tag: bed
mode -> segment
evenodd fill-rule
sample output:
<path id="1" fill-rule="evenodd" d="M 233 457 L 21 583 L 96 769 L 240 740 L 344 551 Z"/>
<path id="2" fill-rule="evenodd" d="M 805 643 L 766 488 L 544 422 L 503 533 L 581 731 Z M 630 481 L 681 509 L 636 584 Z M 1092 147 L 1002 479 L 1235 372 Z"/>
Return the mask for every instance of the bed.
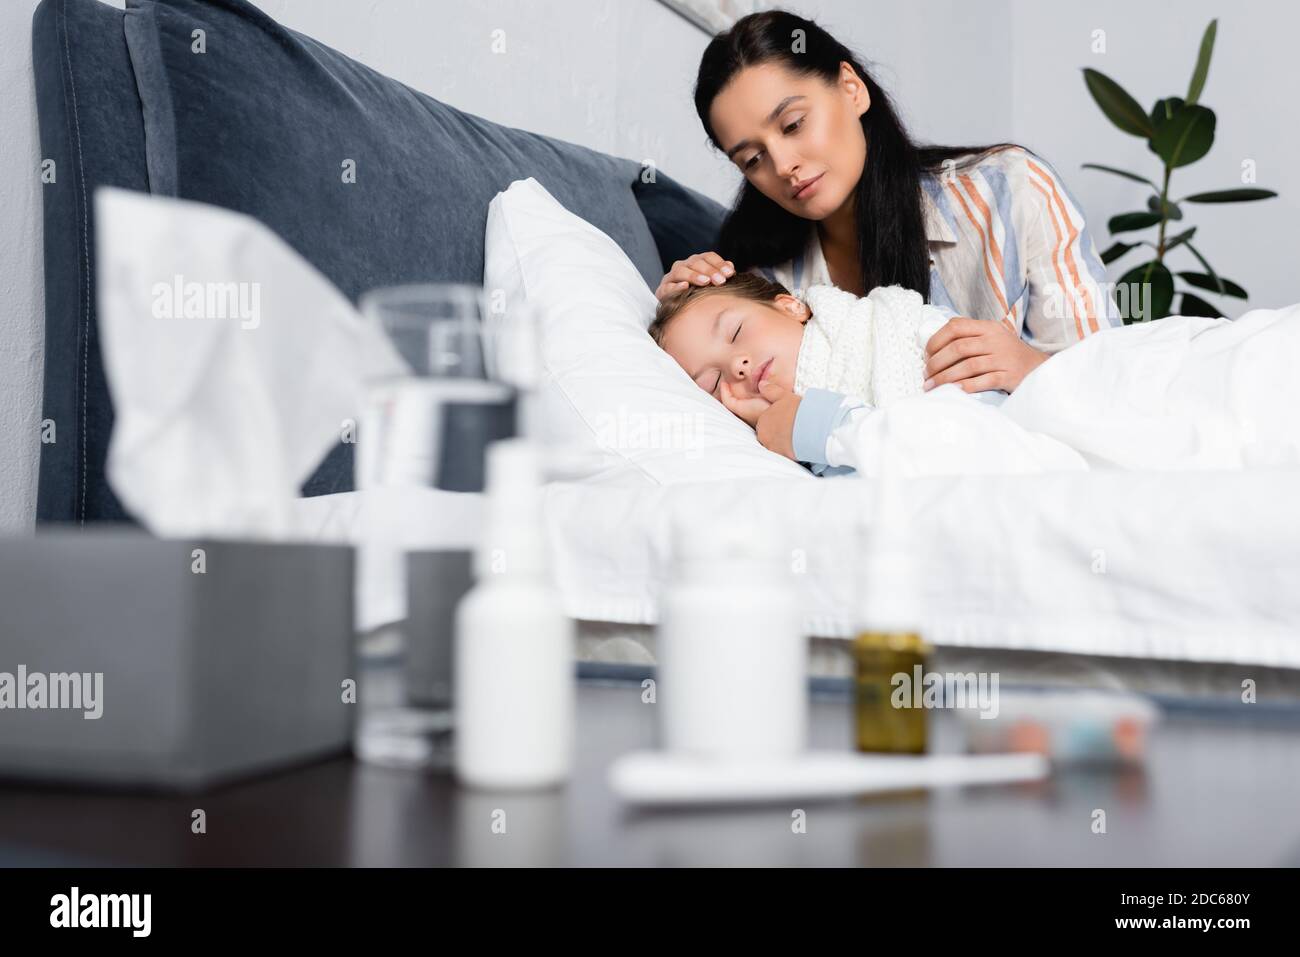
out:
<path id="1" fill-rule="evenodd" d="M 909 498 L 917 561 L 924 569 L 925 635 L 937 648 L 937 667 L 945 671 L 998 671 L 1006 683 L 1134 689 L 1162 696 L 1239 705 L 1247 679 L 1263 707 L 1300 705 L 1300 568 L 1294 544 L 1300 537 L 1294 511 L 1279 513 L 1275 502 L 1292 494 L 1293 475 L 1263 471 L 1250 473 L 1129 473 L 933 478 L 916 484 Z M 684 483 L 648 491 L 635 487 L 553 483 L 544 502 L 559 586 L 569 612 L 578 622 L 578 658 L 588 675 L 638 679 L 653 673 L 659 590 L 672 565 L 666 514 L 679 499 L 728 519 L 755 505 L 768 520 L 806 536 L 806 573 L 800 576 L 813 680 L 842 683 L 852 673 L 847 641 L 853 636 L 855 599 L 861 593 L 860 530 L 843 519 L 857 478 L 808 481 L 760 480 L 742 503 L 725 483 Z M 424 501 L 371 501 L 412 550 L 460 550 L 473 543 L 482 507 L 482 494 L 413 490 L 407 494 Z M 404 566 L 381 560 L 362 564 L 360 629 L 377 632 L 405 615 Z M 342 530 L 371 493 L 354 492 L 300 501 L 303 527 L 319 528 L 327 513 Z M 1213 524 L 1198 520 L 1207 502 L 1219 503 Z M 1106 567 L 1098 566 L 1097 548 L 1105 547 Z"/>

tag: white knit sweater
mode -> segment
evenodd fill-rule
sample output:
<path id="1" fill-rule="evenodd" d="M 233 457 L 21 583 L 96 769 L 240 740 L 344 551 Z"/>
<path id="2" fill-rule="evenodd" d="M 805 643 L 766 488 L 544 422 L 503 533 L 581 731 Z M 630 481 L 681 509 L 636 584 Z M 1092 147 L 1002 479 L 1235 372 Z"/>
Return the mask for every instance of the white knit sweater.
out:
<path id="1" fill-rule="evenodd" d="M 812 285 L 804 296 L 813 316 L 806 322 L 796 366 L 794 392 L 801 395 L 809 388 L 820 388 L 855 396 L 878 408 L 923 391 L 925 342 L 950 318 L 947 312 L 924 303 L 920 293 L 897 286 L 875 288 L 864 299 L 831 285 Z"/>

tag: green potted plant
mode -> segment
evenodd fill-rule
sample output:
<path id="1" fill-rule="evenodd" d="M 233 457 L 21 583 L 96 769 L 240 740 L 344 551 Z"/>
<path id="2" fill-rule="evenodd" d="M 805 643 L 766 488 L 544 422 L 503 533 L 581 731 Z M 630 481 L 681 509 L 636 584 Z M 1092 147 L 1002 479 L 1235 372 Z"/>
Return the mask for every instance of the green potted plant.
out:
<path id="1" fill-rule="evenodd" d="M 1197 227 L 1184 227 L 1183 203 L 1230 203 L 1254 201 L 1275 197 L 1274 191 L 1251 187 L 1197 193 L 1173 200 L 1169 197 L 1172 172 L 1205 157 L 1214 142 L 1216 114 L 1198 101 L 1206 81 L 1217 30 L 1217 20 L 1212 20 L 1205 30 L 1186 96 L 1159 99 L 1149 113 L 1115 81 L 1098 71 L 1084 68 L 1084 78 L 1089 92 L 1107 118 L 1122 131 L 1146 139 L 1149 148 L 1164 164 L 1159 184 L 1133 172 L 1089 162 L 1082 167 L 1116 175 L 1150 187 L 1146 210 L 1117 214 L 1107 221 L 1111 235 L 1156 229 L 1155 239 L 1146 238 L 1128 242 L 1116 240 L 1101 256 L 1108 265 L 1141 246 L 1155 250 L 1154 258 L 1128 270 L 1119 280 L 1120 286 L 1149 290 L 1148 308 L 1139 314 L 1121 304 L 1125 323 L 1169 316 L 1175 295 L 1181 296 L 1177 315 L 1219 316 L 1224 313 L 1192 291 L 1176 287 L 1175 277 L 1194 289 L 1245 299 L 1246 289 L 1216 272 L 1192 242 Z M 1181 247 L 1198 261 L 1201 270 L 1172 272 L 1166 263 L 1166 255 Z M 1178 223 L 1177 232 L 1170 230 L 1170 223 Z"/>

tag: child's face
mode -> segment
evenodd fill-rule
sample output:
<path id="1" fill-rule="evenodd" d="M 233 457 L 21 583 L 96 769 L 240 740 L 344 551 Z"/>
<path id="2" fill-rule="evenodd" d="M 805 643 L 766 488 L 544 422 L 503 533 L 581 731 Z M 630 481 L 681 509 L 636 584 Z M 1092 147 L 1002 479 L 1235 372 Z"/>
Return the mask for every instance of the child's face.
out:
<path id="1" fill-rule="evenodd" d="M 805 324 L 811 314 L 805 303 L 790 295 L 778 295 L 770 304 L 717 292 L 692 301 L 668 322 L 662 338 L 662 346 L 687 372 L 702 389 L 719 398 L 721 382 L 725 381 L 736 399 L 759 397 L 758 376 L 793 392 L 795 369 Z"/>

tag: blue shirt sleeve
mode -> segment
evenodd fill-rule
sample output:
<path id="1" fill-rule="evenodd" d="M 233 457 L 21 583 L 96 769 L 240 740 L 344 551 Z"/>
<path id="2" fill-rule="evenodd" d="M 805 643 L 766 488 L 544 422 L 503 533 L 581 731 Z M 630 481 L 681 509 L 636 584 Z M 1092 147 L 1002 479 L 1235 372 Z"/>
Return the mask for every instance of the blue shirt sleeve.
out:
<path id="1" fill-rule="evenodd" d="M 850 473 L 854 471 L 850 466 L 830 466 L 824 461 L 827 438 L 847 417 L 851 404 L 845 402 L 846 396 L 835 391 L 809 387 L 801 398 L 792 429 L 792 448 L 795 460 L 807 463 L 814 475 L 821 477 Z"/>

